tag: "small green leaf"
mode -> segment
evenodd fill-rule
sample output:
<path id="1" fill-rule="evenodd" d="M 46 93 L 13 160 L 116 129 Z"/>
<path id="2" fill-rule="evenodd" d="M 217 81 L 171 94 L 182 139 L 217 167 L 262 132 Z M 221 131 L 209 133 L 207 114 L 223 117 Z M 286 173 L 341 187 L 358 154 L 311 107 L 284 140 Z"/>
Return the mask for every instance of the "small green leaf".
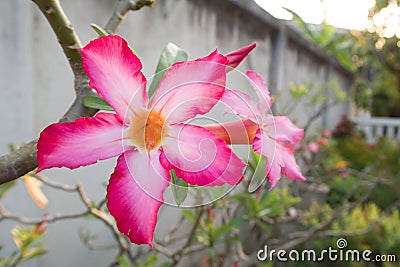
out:
<path id="1" fill-rule="evenodd" d="M 158 256 L 154 254 L 155 255 L 153 255 L 146 259 L 145 264 L 144 262 L 144 267 L 150 267 L 154 266 L 157 262 L 158 260 Z"/>
<path id="2" fill-rule="evenodd" d="M 195 215 L 193 211 L 187 209 L 183 209 L 185 210 L 182 210 L 182 215 L 184 215 L 189 221 L 194 222 L 195 220 Z"/>
<path id="3" fill-rule="evenodd" d="M 174 63 L 188 60 L 188 53 L 184 50 L 176 45 L 172 43 L 168 43 L 167 47 L 163 49 L 159 59 L 155 74 L 154 76 L 148 92 L 149 98 L 151 98 L 152 97 L 162 78 L 169 67 Z"/>
<path id="4" fill-rule="evenodd" d="M 235 218 L 234 218 L 230 221 L 229 222 L 229 223 L 232 227 L 237 228 L 244 224 L 244 222 L 245 222 L 243 218 L 237 217 Z"/>
<path id="5" fill-rule="evenodd" d="M 10 152 L 13 152 L 17 150 L 17 146 L 14 144 L 10 143 L 9 145 L 8 143 L 8 148 Z"/>
<path id="6" fill-rule="evenodd" d="M 128 260 L 129 259 L 126 259 L 123 255 L 119 255 L 117 259 L 118 262 L 121 267 L 130 267 L 131 265 Z"/>
<path id="7" fill-rule="evenodd" d="M 0 185 L 0 199 L 4 197 L 5 193 L 9 191 L 11 188 L 15 186 L 16 182 L 15 180 L 8 182 Z"/>
<path id="8" fill-rule="evenodd" d="M 172 265 L 173 264 L 169 262 L 165 262 L 160 265 L 158 266 L 161 267 L 171 267 Z"/>
<path id="9" fill-rule="evenodd" d="M 251 154 L 255 163 L 255 169 L 250 182 L 248 190 L 251 193 L 257 190 L 262 184 L 265 181 L 266 177 L 266 168 L 267 160 L 265 156 L 263 155 L 259 155 L 252 150 Z"/>
<path id="10" fill-rule="evenodd" d="M 182 203 L 183 203 L 187 196 L 189 187 L 187 183 L 177 176 L 174 170 L 170 170 L 172 191 L 175 201 L 179 207 Z"/>
<path id="11" fill-rule="evenodd" d="M 9 266 L 9 265 L 11 262 L 13 258 L 9 257 L 11 258 L 0 258 L 0 266 Z"/>
<path id="12" fill-rule="evenodd" d="M 103 28 L 96 24 L 90 24 L 90 25 L 96 32 L 99 36 L 105 36 L 109 35 Z"/>
<path id="13" fill-rule="evenodd" d="M 82 98 L 83 104 L 83 105 L 89 108 L 91 108 L 108 111 L 114 111 L 114 109 L 103 99 L 97 96 L 85 96 Z"/>
<path id="14" fill-rule="evenodd" d="M 25 252 L 24 252 L 22 256 L 23 256 L 24 260 L 26 260 L 34 258 L 42 255 L 46 253 L 47 251 L 42 243 L 37 245 L 30 248 L 27 248 Z"/>
<path id="15" fill-rule="evenodd" d="M 216 229 L 215 230 L 213 234 L 214 234 L 213 238 L 216 240 L 219 236 L 227 232 L 232 230 L 233 227 L 229 224 L 225 224 L 221 226 Z"/>

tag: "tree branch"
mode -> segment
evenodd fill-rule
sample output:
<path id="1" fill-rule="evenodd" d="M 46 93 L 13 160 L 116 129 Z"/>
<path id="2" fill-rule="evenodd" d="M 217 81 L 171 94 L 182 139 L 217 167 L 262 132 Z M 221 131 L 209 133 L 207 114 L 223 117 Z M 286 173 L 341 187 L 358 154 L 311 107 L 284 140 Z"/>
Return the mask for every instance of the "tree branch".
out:
<path id="1" fill-rule="evenodd" d="M 36 155 L 37 157 L 37 152 L 36 148 L 37 140 L 34 140 L 22 146 L 10 154 L 4 155 L 0 157 L 0 184 L 13 180 L 27 173 L 37 167 L 37 162 Z"/>
<path id="2" fill-rule="evenodd" d="M 117 31 L 125 18 L 128 12 L 132 10 L 132 11 L 141 9 L 142 7 L 147 6 L 151 7 L 155 4 L 155 0 L 119 0 L 114 10 L 112 15 L 107 23 L 105 27 L 106 32 L 110 33 L 111 34 Z"/>
<path id="3" fill-rule="evenodd" d="M 71 23 L 67 17 L 60 4 L 58 0 L 32 0 L 38 6 L 42 13 L 46 18 L 49 23 L 59 42 L 67 58 L 74 73 L 83 72 L 83 69 L 81 65 L 81 55 L 78 49 L 82 46 L 78 36 L 75 31 Z"/>
<path id="4" fill-rule="evenodd" d="M 38 224 L 44 221 L 47 222 L 54 222 L 67 219 L 74 219 L 83 217 L 91 213 L 88 211 L 73 213 L 57 214 L 53 216 L 49 215 L 46 219 L 40 218 L 31 218 L 23 216 L 20 216 L 10 212 L 0 205 L 0 216 L 1 214 L 0 220 L 12 220 L 25 224 Z"/>
<path id="5" fill-rule="evenodd" d="M 33 0 L 46 18 L 54 32 L 60 44 L 74 74 L 74 87 L 76 94 L 76 98 L 70 107 L 60 120 L 60 122 L 73 121 L 80 117 L 93 116 L 98 110 L 87 108 L 82 104 L 82 98 L 87 95 L 91 95 L 95 94 L 89 85 L 87 77 L 81 63 L 81 55 L 78 49 L 82 46 L 79 38 L 62 8 L 58 0 Z M 37 167 L 37 140 L 33 140 L 26 144 L 21 146 L 15 151 L 0 157 L 0 184 L 2 184 L 16 179 Z M 106 28 L 109 33 L 115 33 L 129 10 L 137 10 L 145 6 L 152 6 L 155 0 L 140 0 L 136 1 L 130 0 L 119 0 L 111 18 L 107 23 Z"/>
<path id="6" fill-rule="evenodd" d="M 191 247 L 191 245 L 195 236 L 196 231 L 200 223 L 202 217 L 204 213 L 205 209 L 204 207 L 200 207 L 193 225 L 189 235 L 185 243 L 181 248 L 181 249 L 175 252 L 172 258 L 173 262 L 172 261 L 171 266 L 176 266 L 181 259 L 184 254 L 185 256 L 185 253 L 189 253 L 185 250 L 189 247 Z"/>

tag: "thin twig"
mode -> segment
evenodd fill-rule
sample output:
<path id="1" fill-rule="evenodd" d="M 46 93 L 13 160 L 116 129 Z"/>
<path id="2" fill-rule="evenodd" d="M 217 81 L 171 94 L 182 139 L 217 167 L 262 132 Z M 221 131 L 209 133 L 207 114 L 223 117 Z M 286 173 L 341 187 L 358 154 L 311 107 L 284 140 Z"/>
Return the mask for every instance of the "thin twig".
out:
<path id="1" fill-rule="evenodd" d="M 165 247 L 161 245 L 156 242 L 153 242 L 153 246 L 155 250 L 156 250 L 162 254 L 168 257 L 168 258 L 172 258 L 174 257 L 174 253 Z"/>
<path id="2" fill-rule="evenodd" d="M 106 31 L 111 34 L 116 32 L 119 28 L 126 16 L 129 11 L 139 10 L 143 7 L 147 6 L 151 7 L 155 4 L 155 0 L 119 0 L 113 11 L 112 15 L 106 25 L 105 28 Z"/>
<path id="3" fill-rule="evenodd" d="M 74 213 L 58 214 L 57 214 L 53 216 L 50 215 L 45 218 L 31 218 L 23 216 L 18 215 L 10 212 L 1 205 L 0 206 L 0 210 L 1 220 L 6 220 L 6 219 L 15 221 L 19 222 L 23 224 L 30 224 L 28 225 L 37 224 L 43 222 L 54 222 L 67 219 L 74 219 L 86 216 L 86 215 L 91 214 L 87 211 Z"/>
<path id="4" fill-rule="evenodd" d="M 316 121 L 323 113 L 323 112 L 333 107 L 337 104 L 337 101 L 333 101 L 335 102 L 328 103 L 324 103 L 315 113 L 310 116 L 308 116 L 308 119 L 304 127 L 303 126 L 304 132 L 307 132 L 309 128 L 315 120 Z"/>
<path id="5" fill-rule="evenodd" d="M 91 240 L 92 240 L 92 237 L 88 231 L 85 232 L 82 230 L 79 231 L 79 236 L 85 246 L 89 249 L 94 251 L 97 250 L 103 250 L 118 249 L 118 246 L 114 244 L 112 245 L 107 245 L 93 244 Z"/>
<path id="6" fill-rule="evenodd" d="M 56 189 L 66 191 L 68 192 L 77 191 L 77 185 L 73 186 L 57 183 L 50 179 L 44 175 L 40 173 L 36 173 L 38 174 L 33 174 L 34 177 L 42 182 L 48 186 Z"/>
<path id="7" fill-rule="evenodd" d="M 181 259 L 188 247 L 190 247 L 192 243 L 195 236 L 195 233 L 200 223 L 202 217 L 204 213 L 205 209 L 204 207 L 200 207 L 197 209 L 199 209 L 198 213 L 191 230 L 186 242 L 181 248 L 181 249 L 174 253 L 174 254 L 172 258 L 173 262 L 172 262 L 171 266 L 176 266 Z"/>
<path id="8" fill-rule="evenodd" d="M 118 229 L 115 226 L 108 215 L 102 211 L 94 207 L 93 207 L 92 203 L 88 197 L 87 197 L 85 192 L 81 184 L 77 184 L 77 190 L 82 201 L 86 206 L 87 207 L 89 212 L 97 218 L 101 220 L 111 231 L 118 245 L 119 249 L 119 255 L 124 255 L 122 254 L 127 253 L 129 257 L 131 253 L 130 250 L 130 246 L 120 233 Z"/>
<path id="9" fill-rule="evenodd" d="M 187 247 L 191 245 L 195 236 L 195 233 L 202 217 L 202 214 L 203 216 L 205 210 L 204 207 L 200 207 L 199 209 L 200 209 L 198 213 L 195 221 L 191 231 L 187 240 L 187 241 L 183 247 Z"/>
<path id="10" fill-rule="evenodd" d="M 185 220 L 185 217 L 181 214 L 179 219 L 177 223 L 172 227 L 170 229 L 165 235 L 163 239 L 157 242 L 160 244 L 164 245 L 168 243 L 172 242 L 172 238 L 171 237 L 175 234 L 177 230 L 181 228 L 182 225 Z"/>

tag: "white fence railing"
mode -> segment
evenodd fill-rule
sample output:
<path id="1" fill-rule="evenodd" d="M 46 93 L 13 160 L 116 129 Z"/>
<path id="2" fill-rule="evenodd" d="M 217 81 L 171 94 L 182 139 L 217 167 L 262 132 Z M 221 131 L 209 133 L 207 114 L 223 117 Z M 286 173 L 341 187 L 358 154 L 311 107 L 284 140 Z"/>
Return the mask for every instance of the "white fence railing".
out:
<path id="1" fill-rule="evenodd" d="M 366 136 L 367 142 L 372 143 L 383 137 L 394 138 L 400 141 L 400 118 L 373 117 L 369 118 L 354 118 L 351 120 L 358 124 L 358 128 L 364 132 Z"/>

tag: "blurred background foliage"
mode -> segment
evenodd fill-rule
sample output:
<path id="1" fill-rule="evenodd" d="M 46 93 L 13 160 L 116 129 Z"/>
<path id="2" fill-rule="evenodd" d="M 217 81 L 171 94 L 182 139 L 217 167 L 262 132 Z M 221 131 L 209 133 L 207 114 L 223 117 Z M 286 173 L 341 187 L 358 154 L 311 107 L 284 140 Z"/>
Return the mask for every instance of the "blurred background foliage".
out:
<path id="1" fill-rule="evenodd" d="M 337 57 L 344 67 L 353 73 L 354 77 L 353 86 L 353 98 L 358 106 L 371 111 L 372 116 L 400 117 L 400 111 L 400 75 L 400 0 L 377 0 L 375 5 L 370 11 L 369 18 L 371 21 L 371 27 L 365 31 L 351 31 L 339 30 L 323 21 L 322 26 L 315 27 L 304 22 L 302 18 L 292 11 L 288 10 L 294 15 L 294 21 L 300 26 L 306 37 L 320 46 L 329 53 Z"/>
<path id="2" fill-rule="evenodd" d="M 272 248 L 297 249 L 313 249 L 320 251 L 329 247 L 336 248 L 337 238 L 346 238 L 349 249 L 370 250 L 377 254 L 399 253 L 400 249 L 400 229 L 398 225 L 400 218 L 400 141 L 382 139 L 373 144 L 367 142 L 364 135 L 347 116 L 331 132 L 324 129 L 309 129 L 312 121 L 320 116 L 323 109 L 329 108 L 325 102 L 326 88 L 331 88 L 336 96 L 336 101 L 342 101 L 345 95 L 334 83 L 311 91 L 313 84 L 297 85 L 292 84 L 290 93 L 295 101 L 285 107 L 284 116 L 293 111 L 298 99 L 303 99 L 311 107 L 318 106 L 318 110 L 304 127 L 307 137 L 297 149 L 296 156 L 301 163 L 303 173 L 308 182 L 293 182 L 283 179 L 279 187 L 270 192 L 265 185 L 252 194 L 248 194 L 248 186 L 254 171 L 249 167 L 244 181 L 227 197 L 207 206 L 194 209 L 183 209 L 177 224 L 164 237 L 156 237 L 154 251 L 144 247 L 137 250 L 131 249 L 132 245 L 109 223 L 108 227 L 117 238 L 113 241 L 121 246 L 115 258 L 110 260 L 110 266 L 175 266 L 186 256 L 201 258 L 199 266 L 232 266 L 237 263 L 241 266 L 279 266 L 279 262 L 258 263 L 255 253 L 266 244 Z M 361 107 L 368 109 L 375 116 L 400 116 L 400 57 L 399 28 L 391 36 L 379 20 L 367 32 L 340 31 L 325 23 L 318 28 L 311 27 L 294 13 L 294 19 L 303 30 L 307 37 L 333 55 L 354 75 L 354 100 Z M 44 254 L 46 250 L 39 240 L 46 232 L 45 224 L 55 221 L 55 217 L 27 220 L 9 212 L 1 207 L 0 221 L 11 219 L 31 226 L 15 227 L 11 234 L 15 243 L 15 252 L 0 259 L 0 265 L 15 266 L 22 262 Z M 87 199 L 80 187 L 71 188 L 55 184 L 49 178 L 32 176 L 46 186 L 58 190 L 78 192 L 88 210 L 78 215 L 89 219 L 98 219 L 108 223 L 109 214 L 103 200 L 96 204 Z M 377 14 L 388 15 L 388 5 L 399 6 L 399 1 L 377 0 L 376 6 L 371 10 L 370 17 L 372 21 Z M 364 262 L 323 262 L 324 266 L 372 266 Z M 0 185 L 0 199 L 16 185 L 20 181 Z M 97 240 L 89 232 L 89 238 L 82 234 L 82 242 L 90 249 Z M 316 266 L 322 263 L 298 262 L 294 266 Z M 399 266 L 399 263 L 385 262 L 378 266 Z M 255 166 L 259 162 L 250 162 L 249 166 Z M 63 220 L 62 213 L 58 218 Z"/>

